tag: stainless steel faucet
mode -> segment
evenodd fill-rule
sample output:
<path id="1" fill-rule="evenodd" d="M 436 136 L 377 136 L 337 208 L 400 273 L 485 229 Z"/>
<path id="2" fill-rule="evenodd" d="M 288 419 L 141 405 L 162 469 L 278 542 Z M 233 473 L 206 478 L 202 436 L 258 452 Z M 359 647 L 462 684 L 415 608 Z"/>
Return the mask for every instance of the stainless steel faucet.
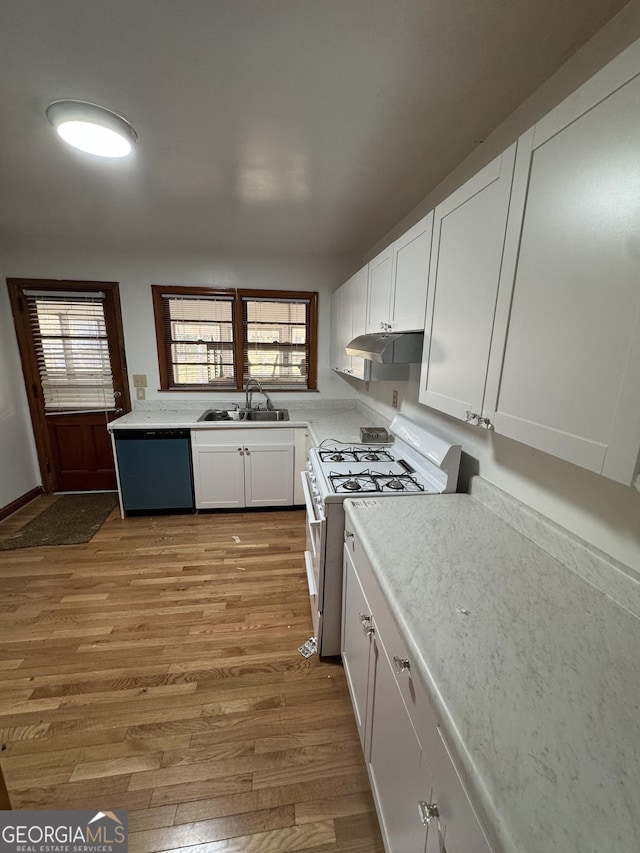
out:
<path id="1" fill-rule="evenodd" d="M 259 392 L 265 397 L 267 410 L 273 410 L 274 408 L 273 404 L 268 394 L 264 391 L 260 382 L 257 378 L 250 378 L 246 381 L 245 388 L 245 409 L 250 410 L 252 407 L 252 403 L 253 389 L 249 386 L 255 383 Z"/>

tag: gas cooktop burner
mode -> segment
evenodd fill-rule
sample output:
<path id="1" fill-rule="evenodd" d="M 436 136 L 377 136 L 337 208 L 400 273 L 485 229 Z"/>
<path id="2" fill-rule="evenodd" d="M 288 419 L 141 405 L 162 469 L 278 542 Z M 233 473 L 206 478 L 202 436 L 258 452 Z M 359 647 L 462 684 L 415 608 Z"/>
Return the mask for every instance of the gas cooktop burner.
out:
<path id="1" fill-rule="evenodd" d="M 329 477 L 335 493 L 354 492 L 359 491 L 374 492 L 379 490 L 376 481 L 368 471 L 366 472 L 341 474 L 331 473 Z"/>
<path id="2" fill-rule="evenodd" d="M 374 472 L 373 477 L 374 475 L 380 491 L 384 492 L 389 490 L 396 491 L 423 492 L 425 488 L 416 478 L 408 474 L 401 475 L 397 474 L 381 475 Z"/>
<path id="3" fill-rule="evenodd" d="M 356 455 L 352 449 L 340 449 L 332 448 L 327 450 L 320 450 L 320 457 L 323 462 L 349 462 L 356 461 Z"/>
<path id="4" fill-rule="evenodd" d="M 336 494 L 354 492 L 383 492 L 387 491 L 400 492 L 422 492 L 426 489 L 416 478 L 408 474 L 389 473 L 385 474 L 375 471 L 368 470 L 356 473 L 352 472 L 341 474 L 333 472 L 329 474 L 329 479 Z"/>
<path id="5" fill-rule="evenodd" d="M 403 489 L 403 485 L 399 480 L 394 478 L 394 479 L 388 481 L 388 483 L 386 484 L 388 488 L 395 490 L 401 490 Z"/>
<path id="6" fill-rule="evenodd" d="M 331 448 L 318 451 L 322 462 L 349 462 L 360 461 L 379 462 L 394 461 L 394 457 L 388 452 L 384 450 L 368 448 Z"/>

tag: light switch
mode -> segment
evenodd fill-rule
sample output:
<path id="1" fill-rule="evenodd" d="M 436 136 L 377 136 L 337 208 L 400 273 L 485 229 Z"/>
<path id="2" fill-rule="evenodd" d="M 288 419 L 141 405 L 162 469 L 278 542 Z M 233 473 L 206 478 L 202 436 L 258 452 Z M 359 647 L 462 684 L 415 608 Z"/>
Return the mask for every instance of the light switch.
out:
<path id="1" fill-rule="evenodd" d="M 147 388 L 147 376 L 142 374 L 133 374 L 133 381 L 134 387 L 139 388 Z M 140 397 L 137 398 L 140 399 Z"/>

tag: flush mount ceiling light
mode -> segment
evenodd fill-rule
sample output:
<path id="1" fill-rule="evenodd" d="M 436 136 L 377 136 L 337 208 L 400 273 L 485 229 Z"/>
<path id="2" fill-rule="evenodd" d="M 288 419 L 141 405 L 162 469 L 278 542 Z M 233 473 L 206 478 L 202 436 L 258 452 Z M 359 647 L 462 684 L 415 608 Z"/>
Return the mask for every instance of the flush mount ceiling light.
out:
<path id="1" fill-rule="evenodd" d="M 46 112 L 47 118 L 62 139 L 71 145 L 85 152 L 104 157 L 115 158 L 127 156 L 137 142 L 138 137 L 134 129 L 124 118 L 101 106 L 86 102 L 74 100 L 57 100 L 48 106 Z"/>

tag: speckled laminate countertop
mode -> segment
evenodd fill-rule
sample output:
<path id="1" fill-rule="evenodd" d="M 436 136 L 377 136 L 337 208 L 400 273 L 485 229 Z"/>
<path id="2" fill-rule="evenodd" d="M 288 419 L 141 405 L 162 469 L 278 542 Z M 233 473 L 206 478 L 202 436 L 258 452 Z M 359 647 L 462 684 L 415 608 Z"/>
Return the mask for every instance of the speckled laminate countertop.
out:
<path id="1" fill-rule="evenodd" d="M 283 403 L 289 412 L 290 420 L 274 422 L 239 422 L 233 421 L 201 422 L 197 421 L 206 408 L 213 408 L 204 402 L 174 410 L 160 409 L 137 409 L 110 423 L 107 429 L 143 429 L 166 428 L 211 429 L 245 428 L 254 429 L 277 429 L 297 427 L 309 428 L 316 445 L 329 438 L 351 443 L 360 442 L 360 427 L 365 425 L 382 426 L 388 427 L 388 422 L 365 407 L 357 405 L 355 401 L 337 401 L 316 405 L 307 402 L 303 404 Z"/>
<path id="2" fill-rule="evenodd" d="M 478 812 L 492 827 L 504 853 L 637 853 L 640 849 L 640 620 L 532 542 L 470 495 L 446 495 L 435 498 L 411 497 L 345 501 L 348 519 L 361 539 L 449 739 L 456 751 Z"/>

